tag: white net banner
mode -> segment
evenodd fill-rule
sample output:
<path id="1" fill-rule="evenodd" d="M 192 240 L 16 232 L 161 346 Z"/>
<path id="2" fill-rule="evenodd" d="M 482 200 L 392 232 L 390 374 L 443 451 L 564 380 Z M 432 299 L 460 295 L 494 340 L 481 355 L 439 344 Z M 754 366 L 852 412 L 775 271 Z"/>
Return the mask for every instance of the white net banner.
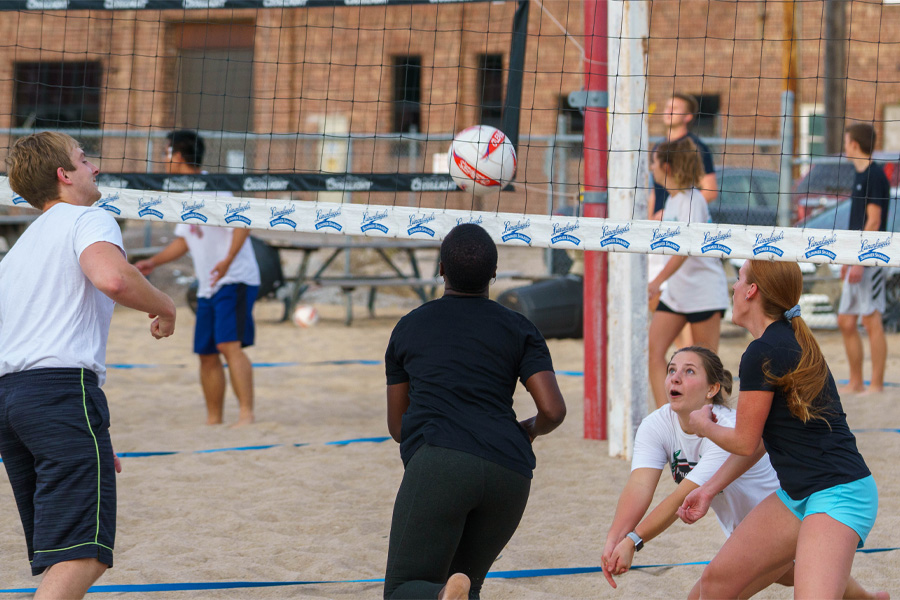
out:
<path id="1" fill-rule="evenodd" d="M 154 192 L 101 187 L 102 197 L 96 204 L 119 218 L 314 233 L 409 239 L 441 239 L 455 226 L 462 223 L 477 223 L 491 234 L 496 243 L 505 245 L 600 251 L 822 263 L 859 264 L 867 266 L 900 266 L 900 247 L 893 243 L 893 233 L 731 225 L 606 219 L 441 209 L 213 196 L 206 194 Z M 7 177 L 0 177 L 0 204 L 20 206 L 28 204 L 10 190 Z"/>

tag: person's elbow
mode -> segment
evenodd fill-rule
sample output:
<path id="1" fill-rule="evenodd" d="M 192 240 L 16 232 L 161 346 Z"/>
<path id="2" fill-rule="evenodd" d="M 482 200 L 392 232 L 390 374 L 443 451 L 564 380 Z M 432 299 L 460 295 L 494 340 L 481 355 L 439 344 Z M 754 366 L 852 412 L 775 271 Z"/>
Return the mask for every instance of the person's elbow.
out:
<path id="1" fill-rule="evenodd" d="M 564 401 L 560 400 L 559 402 L 553 403 L 553 406 L 545 407 L 541 412 L 542 416 L 548 421 L 556 426 L 560 425 L 564 420 L 567 413 L 567 409 Z"/>
<path id="2" fill-rule="evenodd" d="M 99 291 L 115 301 L 119 301 L 126 293 L 128 289 L 128 278 L 119 268 L 102 273 L 99 277 L 95 277 L 92 282 Z"/>
<path id="3" fill-rule="evenodd" d="M 730 451 L 734 454 L 740 456 L 750 456 L 756 453 L 759 446 L 759 439 L 753 440 L 748 439 L 744 440 L 739 440 Z"/>

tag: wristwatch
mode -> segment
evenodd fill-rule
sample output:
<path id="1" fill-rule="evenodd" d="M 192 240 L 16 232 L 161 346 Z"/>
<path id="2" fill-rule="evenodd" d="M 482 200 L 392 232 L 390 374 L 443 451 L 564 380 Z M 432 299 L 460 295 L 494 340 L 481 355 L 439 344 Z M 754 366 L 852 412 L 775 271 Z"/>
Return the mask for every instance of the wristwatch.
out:
<path id="1" fill-rule="evenodd" d="M 635 551 L 640 551 L 643 547 L 644 543 L 642 539 L 636 532 L 632 531 L 627 534 L 626 536 L 631 539 L 634 543 L 635 547 Z"/>

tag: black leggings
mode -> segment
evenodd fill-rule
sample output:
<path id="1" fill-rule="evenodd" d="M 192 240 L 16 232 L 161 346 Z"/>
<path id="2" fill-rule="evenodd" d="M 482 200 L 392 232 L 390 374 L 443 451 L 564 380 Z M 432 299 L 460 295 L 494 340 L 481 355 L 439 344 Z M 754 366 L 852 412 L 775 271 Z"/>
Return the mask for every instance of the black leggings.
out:
<path id="1" fill-rule="evenodd" d="M 483 580 L 498 555 L 516 530 L 527 503 L 531 480 L 521 474 L 468 453 L 427 445 L 420 447 L 407 465 L 394 505 L 384 591 L 384 599 L 435 599 L 451 574 L 459 572 L 467 575 L 471 581 L 470 600 L 479 598 Z"/>

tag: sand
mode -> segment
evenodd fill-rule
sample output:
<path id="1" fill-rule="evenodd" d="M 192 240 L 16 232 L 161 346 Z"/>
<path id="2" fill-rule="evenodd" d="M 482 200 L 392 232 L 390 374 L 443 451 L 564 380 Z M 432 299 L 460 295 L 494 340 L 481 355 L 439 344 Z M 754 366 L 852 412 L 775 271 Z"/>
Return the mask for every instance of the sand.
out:
<path id="1" fill-rule="evenodd" d="M 344 308 L 338 304 L 319 304 L 322 320 L 308 330 L 277 321 L 282 305 L 272 301 L 257 304 L 258 344 L 248 352 L 255 363 L 297 363 L 256 368 L 257 424 L 240 429 L 206 425 L 194 356 L 190 352 L 193 315 L 183 306 L 175 336 L 159 342 L 149 336 L 146 316 L 119 307 L 113 317 L 108 363 L 150 365 L 146 368 L 110 369 L 105 389 L 111 408 L 113 441 L 117 452 L 180 451 L 175 455 L 121 459 L 125 470 L 117 477 L 119 514 L 114 567 L 99 582 L 105 585 L 203 582 L 338 581 L 286 587 L 157 593 L 154 598 L 380 598 L 381 584 L 340 582 L 383 577 L 393 500 L 403 472 L 398 449 L 394 441 L 328 445 L 332 441 L 386 436 L 383 366 L 359 364 L 322 364 L 325 360 L 381 360 L 391 329 L 409 303 L 379 308 L 377 318 L 369 318 L 360 306 L 353 327 L 343 325 Z M 570 410 L 566 421 L 557 431 L 535 442 L 538 465 L 527 510 L 519 529 L 495 563 L 496 571 L 598 566 L 604 539 L 630 466 L 626 461 L 608 456 L 607 443 L 582 439 L 582 377 L 561 376 L 559 380 Z M 612 591 L 600 573 L 486 581 L 482 595 L 491 599 L 684 597 L 701 572 L 701 565 L 637 570 L 619 578 L 620 588 Z M 872 548 L 900 547 L 900 480 L 894 468 L 900 455 L 900 434 L 889 432 L 859 432 L 858 444 L 878 482 L 881 498 L 878 520 L 866 546 Z M 691 527 L 677 523 L 636 556 L 636 565 L 668 564 L 710 560 L 725 538 L 712 516 Z M 39 580 L 30 576 L 20 525 L 4 470 L 0 473 L 0 588 L 34 587 Z M 900 388 L 877 396 L 844 398 L 851 428 L 900 428 Z M 900 551 L 856 555 L 852 573 L 866 585 L 900 594 Z M 581 340 L 551 340 L 549 344 L 557 370 L 583 370 Z M 848 376 L 839 334 L 822 332 L 818 338 L 837 378 Z M 730 327 L 720 349 L 727 367 L 734 370 L 749 339 Z M 889 336 L 889 382 L 900 382 L 900 336 Z M 535 412 L 529 397 L 520 386 L 515 408 L 522 418 Z M 268 449 L 198 453 L 193 451 L 274 444 Z M 790 598 L 790 589 L 774 587 L 759 597 Z M 229 391 L 225 421 L 237 418 L 236 401 Z M 664 476 L 656 500 L 671 492 L 675 484 Z M 124 593 L 120 597 L 147 597 L 147 593 Z"/>

